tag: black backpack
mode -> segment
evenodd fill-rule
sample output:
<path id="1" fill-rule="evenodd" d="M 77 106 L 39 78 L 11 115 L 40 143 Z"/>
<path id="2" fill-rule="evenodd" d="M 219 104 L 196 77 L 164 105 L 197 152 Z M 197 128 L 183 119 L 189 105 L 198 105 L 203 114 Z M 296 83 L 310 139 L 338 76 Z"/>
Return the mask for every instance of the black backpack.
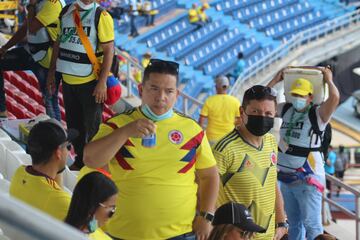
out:
<path id="1" fill-rule="evenodd" d="M 316 109 L 318 105 L 314 104 L 309 110 L 309 119 L 311 123 L 312 129 L 311 127 L 311 132 L 308 134 L 315 135 L 316 135 L 316 144 L 320 139 L 321 143 L 320 152 L 322 152 L 324 157 L 325 162 L 328 156 L 328 149 L 331 142 L 332 136 L 332 127 L 330 123 L 327 124 L 324 131 L 320 131 L 319 127 L 317 122 Z M 284 105 L 281 113 L 281 117 L 283 117 L 288 110 L 292 107 L 292 103 L 285 103 L 285 105 Z"/>

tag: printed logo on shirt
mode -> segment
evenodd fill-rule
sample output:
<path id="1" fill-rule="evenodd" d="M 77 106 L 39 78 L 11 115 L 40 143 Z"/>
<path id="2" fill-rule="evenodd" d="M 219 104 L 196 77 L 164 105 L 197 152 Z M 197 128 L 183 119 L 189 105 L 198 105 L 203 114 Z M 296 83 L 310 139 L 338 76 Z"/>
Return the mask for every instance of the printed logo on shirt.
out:
<path id="1" fill-rule="evenodd" d="M 303 129 L 304 123 L 305 122 L 298 122 L 293 125 L 295 126 L 292 126 L 292 129 Z M 281 126 L 281 129 L 285 129 L 289 128 L 290 123 L 288 122 L 283 122 Z"/>
<path id="2" fill-rule="evenodd" d="M 277 157 L 275 152 L 272 152 L 270 158 L 273 165 L 276 165 L 277 163 Z"/>
<path id="3" fill-rule="evenodd" d="M 254 164 L 249 160 L 246 160 L 245 164 L 245 168 L 251 169 L 254 168 Z"/>
<path id="4" fill-rule="evenodd" d="M 181 144 L 183 140 L 183 135 L 180 131 L 176 130 L 172 130 L 171 132 L 170 130 L 168 137 L 169 135 L 169 140 L 174 144 Z"/>

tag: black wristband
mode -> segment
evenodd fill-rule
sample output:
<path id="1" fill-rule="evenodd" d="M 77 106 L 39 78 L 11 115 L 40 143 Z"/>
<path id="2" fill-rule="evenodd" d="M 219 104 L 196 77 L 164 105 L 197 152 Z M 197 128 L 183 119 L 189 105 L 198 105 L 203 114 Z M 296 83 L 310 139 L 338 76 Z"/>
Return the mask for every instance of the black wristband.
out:
<path id="1" fill-rule="evenodd" d="M 282 227 L 288 229 L 289 228 L 289 224 L 286 220 L 285 222 L 282 222 L 276 223 L 276 228 L 278 228 Z"/>
<path id="2" fill-rule="evenodd" d="M 197 215 L 202 217 L 206 220 L 210 222 L 212 222 L 214 218 L 214 214 L 209 212 L 204 211 L 200 211 Z"/>

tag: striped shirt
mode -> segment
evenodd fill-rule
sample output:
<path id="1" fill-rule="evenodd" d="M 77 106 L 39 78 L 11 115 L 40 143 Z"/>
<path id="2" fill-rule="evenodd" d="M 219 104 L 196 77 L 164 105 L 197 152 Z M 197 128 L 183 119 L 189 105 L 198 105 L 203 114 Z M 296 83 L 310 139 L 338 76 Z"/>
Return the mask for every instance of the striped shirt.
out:
<path id="1" fill-rule="evenodd" d="M 277 145 L 275 137 L 269 133 L 263 136 L 263 143 L 259 149 L 244 140 L 237 130 L 234 129 L 217 143 L 213 148 L 213 152 L 217 162 L 222 183 L 220 187 L 218 202 L 219 205 L 232 201 L 243 204 L 249 208 L 256 223 L 261 226 L 267 229 L 266 233 L 256 235 L 255 239 L 272 239 L 275 232 L 275 202 L 277 178 L 276 164 L 277 160 Z"/>

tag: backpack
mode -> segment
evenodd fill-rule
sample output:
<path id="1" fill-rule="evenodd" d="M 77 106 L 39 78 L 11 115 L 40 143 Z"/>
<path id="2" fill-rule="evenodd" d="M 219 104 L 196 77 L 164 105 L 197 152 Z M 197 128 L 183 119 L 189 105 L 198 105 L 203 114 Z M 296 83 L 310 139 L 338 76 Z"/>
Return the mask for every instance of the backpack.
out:
<path id="1" fill-rule="evenodd" d="M 320 152 L 322 152 L 324 157 L 324 160 L 326 160 L 328 156 L 328 149 L 331 142 L 332 136 L 332 127 L 330 123 L 328 123 L 323 131 L 320 131 L 319 127 L 317 122 L 316 109 L 318 105 L 315 104 L 311 106 L 311 107 L 308 114 L 309 114 L 309 119 L 311 123 L 311 131 L 309 134 L 315 135 L 317 139 L 316 140 L 316 144 L 320 139 L 321 143 Z M 284 105 L 281 113 L 281 117 L 283 117 L 288 110 L 292 107 L 292 103 L 285 103 L 285 105 Z"/>

